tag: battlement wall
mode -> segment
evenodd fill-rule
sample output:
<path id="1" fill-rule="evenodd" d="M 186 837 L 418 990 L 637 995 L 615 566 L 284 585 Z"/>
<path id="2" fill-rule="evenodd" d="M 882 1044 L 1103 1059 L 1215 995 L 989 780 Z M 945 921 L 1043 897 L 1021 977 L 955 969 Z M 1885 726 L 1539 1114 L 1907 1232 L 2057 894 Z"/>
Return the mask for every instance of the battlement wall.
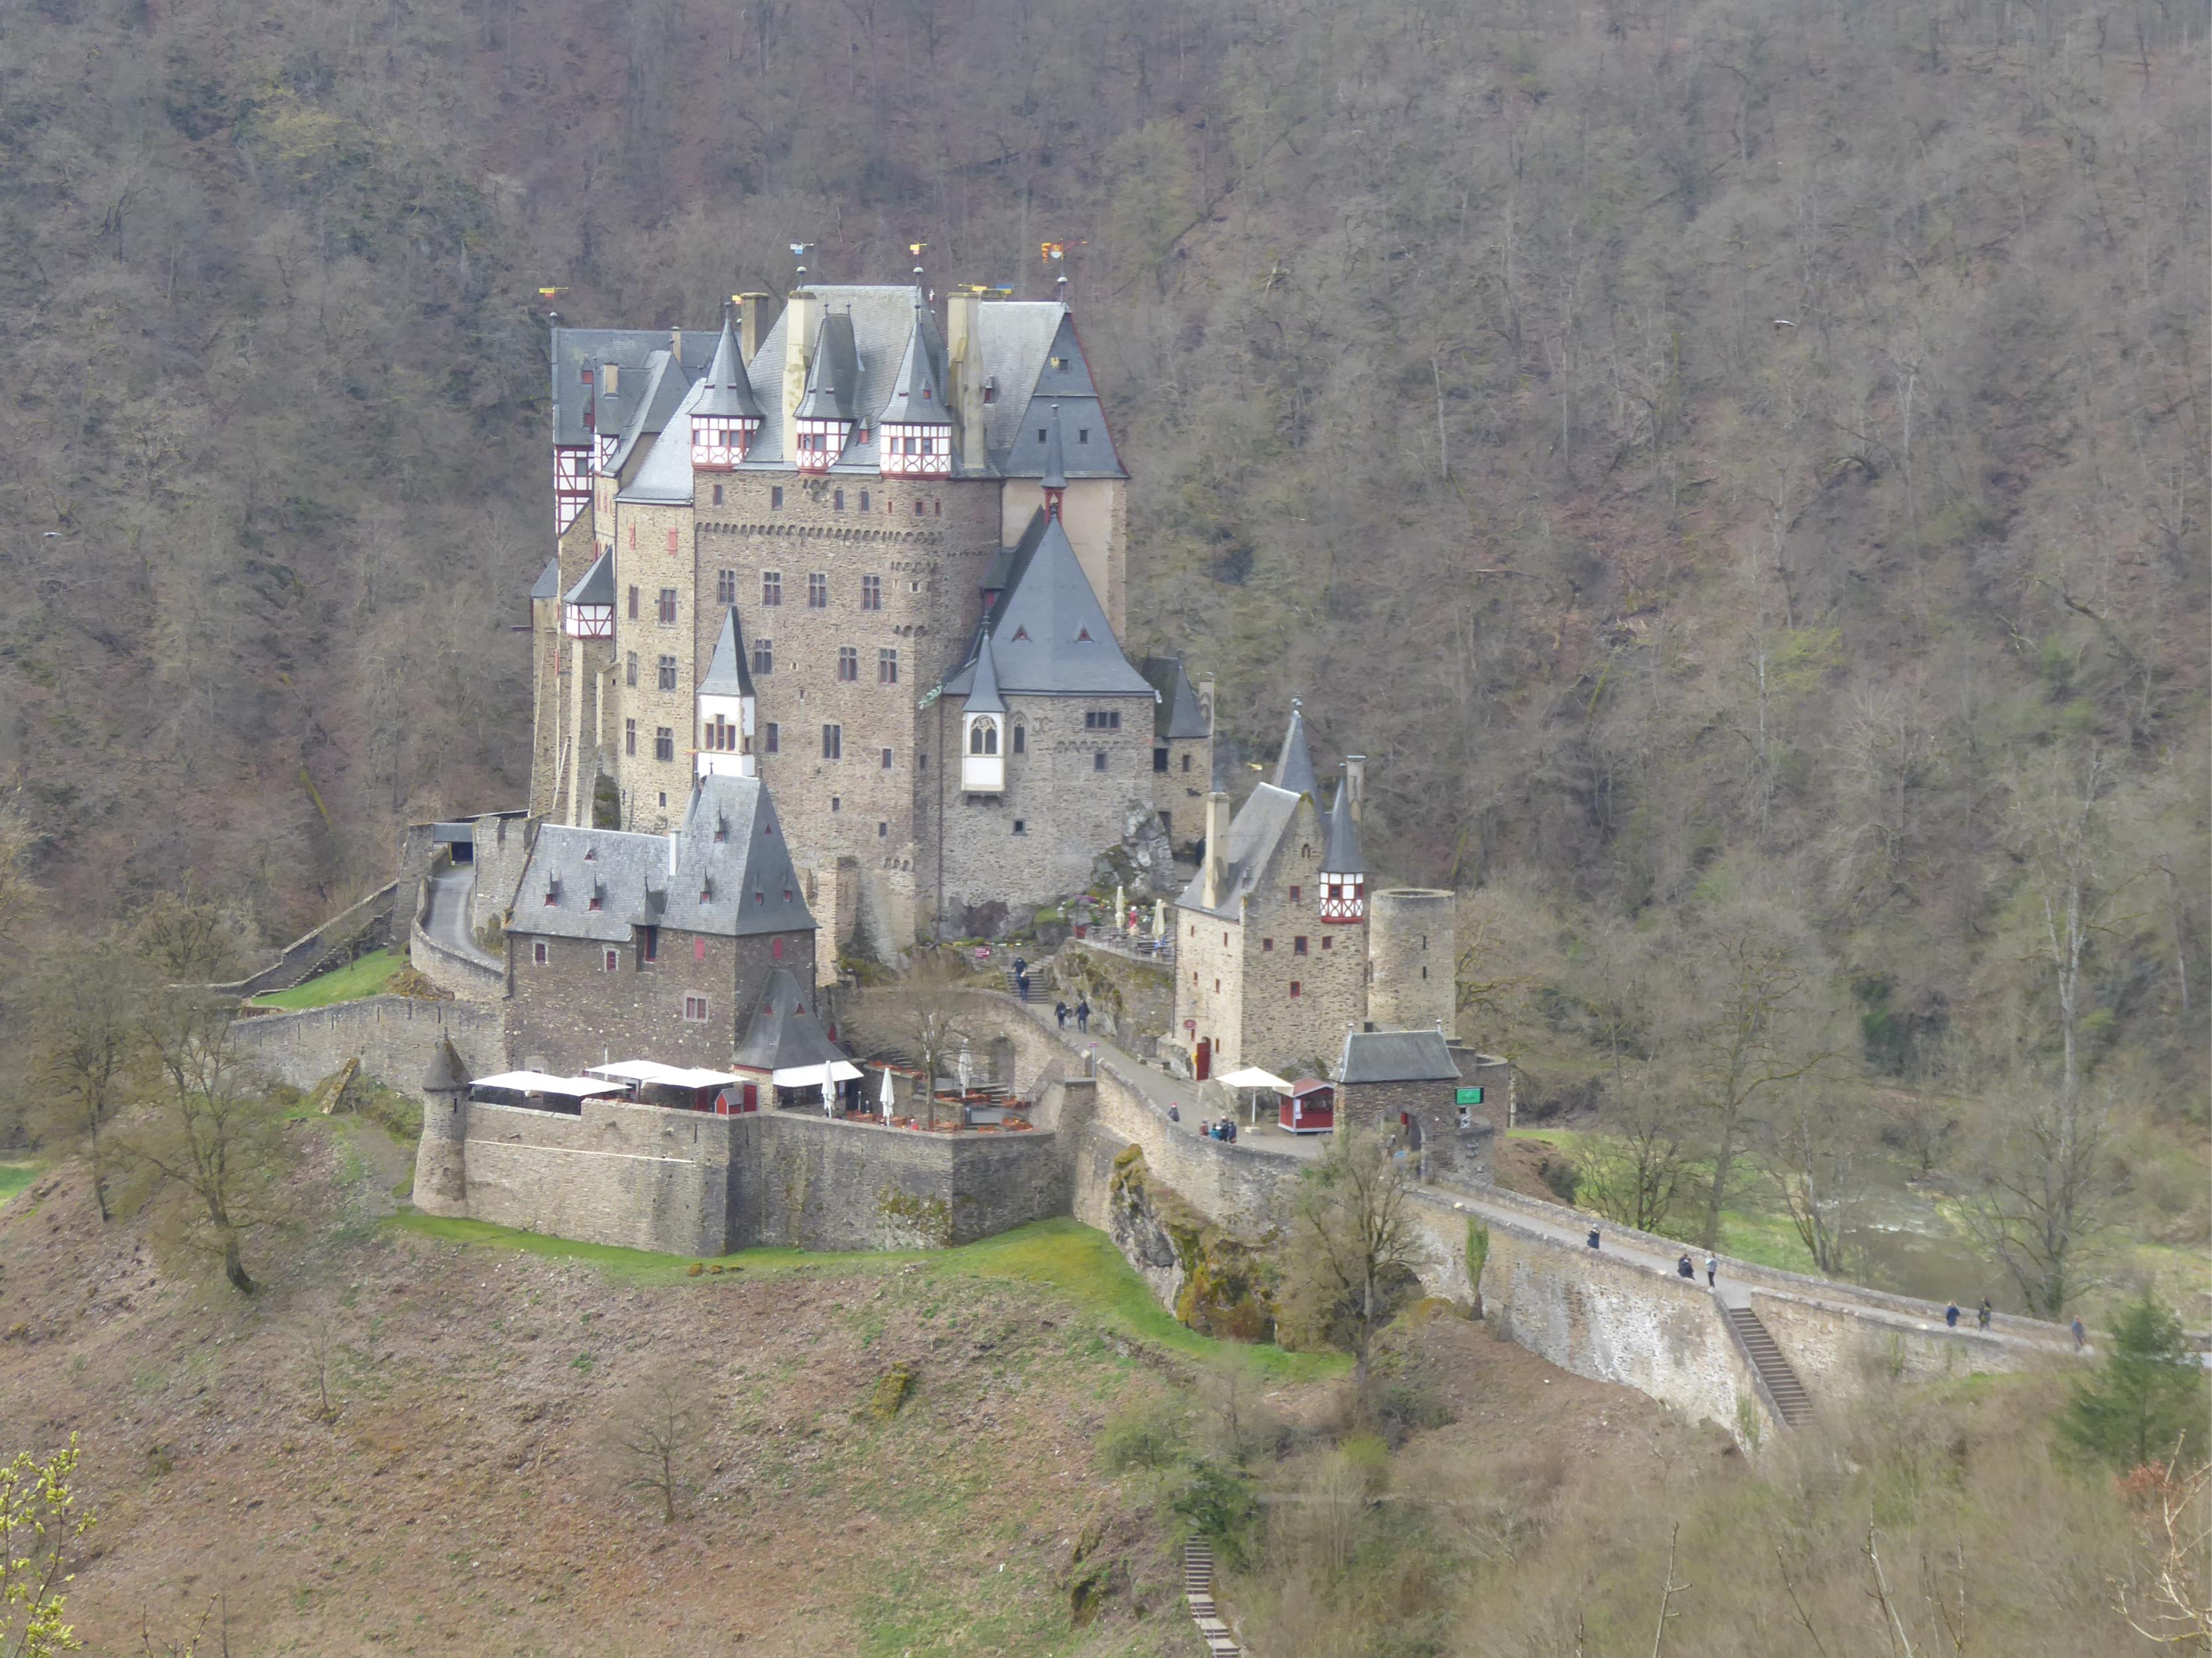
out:
<path id="1" fill-rule="evenodd" d="M 283 1083 L 305 1090 L 339 1070 L 349 1059 L 359 1059 L 363 1072 L 412 1097 L 422 1098 L 420 1085 L 437 1042 L 450 1039 L 471 1075 L 489 1075 L 506 1068 L 499 1008 L 493 1005 L 382 995 L 316 1009 L 242 1017 L 233 1028 L 233 1042 L 247 1060 Z"/>

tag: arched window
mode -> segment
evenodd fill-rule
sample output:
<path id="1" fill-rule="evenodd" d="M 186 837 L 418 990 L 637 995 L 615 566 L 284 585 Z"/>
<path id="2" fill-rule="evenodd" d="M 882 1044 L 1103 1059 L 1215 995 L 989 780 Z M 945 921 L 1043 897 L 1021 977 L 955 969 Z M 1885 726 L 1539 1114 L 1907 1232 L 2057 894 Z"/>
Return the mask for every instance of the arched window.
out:
<path id="1" fill-rule="evenodd" d="M 1025 754 L 1025 726 L 1017 724 L 1012 729 L 1011 736 L 1011 752 L 1018 754 Z"/>
<path id="2" fill-rule="evenodd" d="M 995 720 L 987 717 L 977 717 L 972 724 L 969 733 L 969 754 L 979 756 L 995 756 L 999 751 L 998 727 Z"/>

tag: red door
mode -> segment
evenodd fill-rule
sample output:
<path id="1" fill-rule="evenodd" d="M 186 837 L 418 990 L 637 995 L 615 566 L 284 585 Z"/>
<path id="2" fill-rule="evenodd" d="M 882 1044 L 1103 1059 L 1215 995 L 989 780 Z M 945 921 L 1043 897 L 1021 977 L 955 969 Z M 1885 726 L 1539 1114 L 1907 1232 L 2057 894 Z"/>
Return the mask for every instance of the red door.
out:
<path id="1" fill-rule="evenodd" d="M 758 1108 L 758 1090 L 757 1083 L 746 1082 L 743 1085 L 741 1111 L 745 1112 L 757 1112 Z"/>
<path id="2" fill-rule="evenodd" d="M 1211 1038 L 1200 1040 L 1197 1044 L 1194 1058 L 1194 1076 L 1196 1080 L 1204 1081 L 1209 1078 L 1212 1052 Z"/>

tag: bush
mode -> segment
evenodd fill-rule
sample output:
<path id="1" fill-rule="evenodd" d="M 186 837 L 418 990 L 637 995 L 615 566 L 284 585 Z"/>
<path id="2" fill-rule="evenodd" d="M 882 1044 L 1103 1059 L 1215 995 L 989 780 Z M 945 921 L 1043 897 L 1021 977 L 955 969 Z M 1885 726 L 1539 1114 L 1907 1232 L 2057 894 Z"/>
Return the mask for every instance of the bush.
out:
<path id="1" fill-rule="evenodd" d="M 1178 1400 L 1152 1399 L 1133 1405 L 1110 1416 L 1097 1440 L 1099 1461 L 1109 1472 L 1154 1471 L 1171 1467 L 1181 1458 L 1190 1439 L 1188 1412 Z"/>

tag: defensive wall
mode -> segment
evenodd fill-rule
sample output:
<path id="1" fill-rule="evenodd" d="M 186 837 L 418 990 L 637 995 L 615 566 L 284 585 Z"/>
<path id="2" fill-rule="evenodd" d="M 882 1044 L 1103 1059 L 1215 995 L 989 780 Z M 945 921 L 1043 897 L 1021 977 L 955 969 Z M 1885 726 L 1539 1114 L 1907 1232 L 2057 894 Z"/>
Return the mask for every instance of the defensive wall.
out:
<path id="1" fill-rule="evenodd" d="M 240 1053 L 266 1072 L 295 1089 L 308 1090 L 357 1057 L 363 1072 L 412 1097 L 422 1097 L 421 1085 L 437 1041 L 451 1040 L 471 1075 L 489 1075 L 506 1068 L 499 1009 L 489 1005 L 381 995 L 316 1009 L 243 1017 L 233 1027 L 233 1040 Z"/>
<path id="2" fill-rule="evenodd" d="M 284 947 L 272 963 L 241 981 L 209 987 L 216 993 L 244 998 L 291 987 L 329 967 L 342 965 L 361 948 L 381 944 L 388 936 L 398 883 L 395 881 L 377 889 Z"/>
<path id="3" fill-rule="evenodd" d="M 434 848 L 427 862 L 422 879 L 417 884 L 409 935 L 409 964 L 438 987 L 464 1001 L 496 1003 L 507 994 L 506 972 L 502 964 L 476 957 L 448 947 L 433 937 L 425 925 L 435 878 L 452 868 L 451 851 L 442 844 Z"/>

